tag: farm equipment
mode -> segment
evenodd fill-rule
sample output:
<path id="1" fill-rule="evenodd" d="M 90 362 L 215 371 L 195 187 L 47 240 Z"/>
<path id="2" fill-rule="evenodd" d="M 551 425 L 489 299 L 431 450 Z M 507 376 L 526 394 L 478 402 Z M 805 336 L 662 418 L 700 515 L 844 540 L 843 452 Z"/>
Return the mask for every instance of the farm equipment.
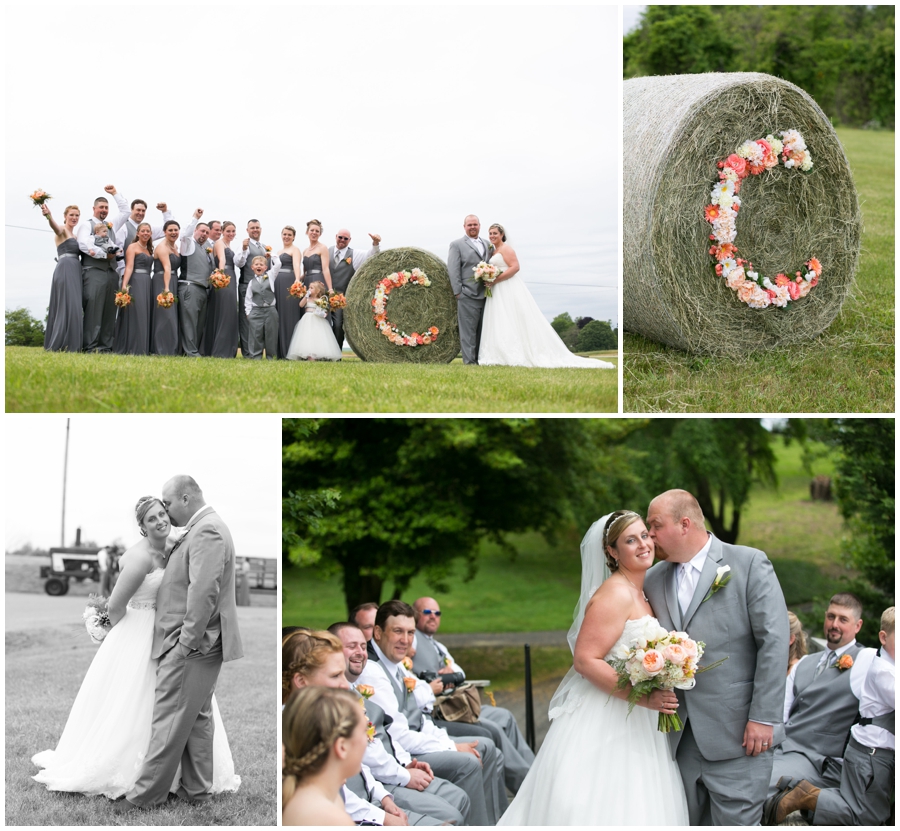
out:
<path id="1" fill-rule="evenodd" d="M 53 596 L 63 596 L 69 591 L 69 580 L 74 579 L 80 582 L 87 580 L 100 582 L 98 553 L 100 548 L 79 547 L 55 548 L 50 549 L 51 565 L 40 567 L 40 577 L 46 581 L 44 587 L 47 594 Z"/>

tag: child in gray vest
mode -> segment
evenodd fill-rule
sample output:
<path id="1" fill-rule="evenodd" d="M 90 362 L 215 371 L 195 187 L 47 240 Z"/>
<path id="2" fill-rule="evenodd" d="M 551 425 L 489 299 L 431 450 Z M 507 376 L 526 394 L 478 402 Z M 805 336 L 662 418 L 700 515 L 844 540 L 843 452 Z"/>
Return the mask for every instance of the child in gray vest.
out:
<path id="1" fill-rule="evenodd" d="M 91 247 L 98 249 L 107 255 L 114 253 L 120 260 L 123 256 L 123 249 L 113 240 L 109 236 L 109 226 L 105 223 L 100 222 L 94 226 Z"/>
<path id="2" fill-rule="evenodd" d="M 249 351 L 245 357 L 251 359 L 261 359 L 264 348 L 268 359 L 275 360 L 277 353 L 278 329 L 278 316 L 275 303 L 274 280 L 281 266 L 279 258 L 273 258 L 273 266 L 266 272 L 267 259 L 262 256 L 255 256 L 251 262 L 254 277 L 248 285 L 245 300 L 245 311 L 249 325 Z"/>

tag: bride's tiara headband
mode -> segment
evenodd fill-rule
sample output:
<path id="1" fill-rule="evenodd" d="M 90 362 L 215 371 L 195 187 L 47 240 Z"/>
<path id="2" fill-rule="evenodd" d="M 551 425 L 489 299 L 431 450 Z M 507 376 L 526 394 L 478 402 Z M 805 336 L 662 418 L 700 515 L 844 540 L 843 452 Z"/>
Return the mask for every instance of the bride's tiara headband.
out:
<path id="1" fill-rule="evenodd" d="M 162 500 L 158 497 L 154 496 L 142 496 L 135 505 L 135 515 L 138 526 L 141 526 L 144 517 L 149 509 L 150 505 L 155 502 L 162 504 Z M 141 529 L 142 536 L 146 534 L 141 527 Z"/>
<path id="2" fill-rule="evenodd" d="M 641 516 L 633 511 L 626 510 L 614 512 L 610 517 L 604 530 L 603 541 L 604 551 L 609 544 L 610 539 L 615 542 L 622 531 L 634 522 L 640 520 Z"/>

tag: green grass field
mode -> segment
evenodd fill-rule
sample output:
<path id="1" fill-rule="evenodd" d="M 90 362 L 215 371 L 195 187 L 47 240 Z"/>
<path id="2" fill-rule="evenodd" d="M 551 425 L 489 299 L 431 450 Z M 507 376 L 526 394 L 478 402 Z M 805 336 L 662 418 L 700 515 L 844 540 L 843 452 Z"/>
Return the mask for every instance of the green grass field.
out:
<path id="1" fill-rule="evenodd" d="M 608 413 L 617 411 L 617 372 L 576 369 L 543 369 L 516 367 L 468 367 L 458 359 L 446 365 L 373 364 L 349 358 L 336 365 L 324 362 L 256 361 L 49 353 L 40 348 L 6 347 L 6 411 L 11 412 L 342 412 L 355 413 L 398 412 L 450 413 L 457 412 L 575 412 Z M 618 364 L 616 352 L 585 353 Z"/>
<path id="2" fill-rule="evenodd" d="M 85 672 L 96 650 L 76 619 L 70 629 L 39 629 L 6 633 L 6 692 L 5 729 L 6 745 L 5 815 L 7 826 L 37 825 L 46 827 L 99 826 L 129 824 L 206 826 L 217 825 L 277 825 L 277 744 L 278 691 L 273 640 L 275 622 L 273 609 L 239 610 L 245 658 L 224 665 L 215 692 L 234 760 L 236 773 L 243 778 L 237 793 L 219 795 L 203 806 L 189 806 L 177 800 L 151 812 L 120 816 L 113 813 L 109 799 L 48 791 L 30 778 L 38 769 L 30 763 L 33 754 L 56 745 Z"/>
<path id="3" fill-rule="evenodd" d="M 837 130 L 850 162 L 863 211 L 864 231 L 856 285 L 837 319 L 823 334 L 807 345 L 734 359 L 693 356 L 626 332 L 623 341 L 623 408 L 625 412 L 719 412 L 752 413 L 804 412 L 893 413 L 895 404 L 894 369 L 894 133 L 841 129 Z"/>
<path id="4" fill-rule="evenodd" d="M 441 631 L 445 633 L 568 630 L 580 588 L 580 539 L 586 529 L 572 529 L 552 545 L 537 533 L 509 537 L 519 554 L 514 561 L 492 543 L 483 545 L 477 577 L 470 583 L 463 582 L 461 566 L 457 568 L 447 593 L 438 594 L 443 613 Z M 842 564 L 839 552 L 842 523 L 835 504 L 810 501 L 809 476 L 802 468 L 800 448 L 795 444 L 786 446 L 776 444 L 778 489 L 755 488 L 743 515 L 739 543 L 764 549 L 774 565 L 790 609 L 811 612 L 815 603 L 839 590 L 849 573 Z M 325 627 L 347 615 L 338 579 L 322 580 L 308 569 L 286 568 L 284 574 L 283 624 Z M 494 649 L 453 650 L 470 676 L 491 678 L 495 687 L 514 686 L 521 682 L 523 661 L 520 649 Z M 572 659 L 567 649 L 533 649 L 533 675 L 536 680 L 562 674 Z M 411 602 L 420 596 L 433 593 L 423 579 L 416 578 L 402 599 Z M 834 469 L 828 457 L 817 460 L 812 473 L 830 475 Z M 382 600 L 389 598 L 394 587 L 386 585 Z"/>

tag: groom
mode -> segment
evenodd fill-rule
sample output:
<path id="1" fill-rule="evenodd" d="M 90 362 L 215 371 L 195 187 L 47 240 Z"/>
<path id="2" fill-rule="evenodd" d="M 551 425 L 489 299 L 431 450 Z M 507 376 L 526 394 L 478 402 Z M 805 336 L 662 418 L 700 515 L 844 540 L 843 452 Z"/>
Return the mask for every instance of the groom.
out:
<path id="1" fill-rule="evenodd" d="M 484 284 L 474 279 L 473 269 L 482 261 L 487 261 L 491 254 L 491 244 L 479 237 L 480 223 L 478 217 L 469 214 L 464 221 L 465 236 L 451 243 L 448 258 L 448 269 L 452 288 L 458 302 L 458 322 L 462 355 L 464 364 L 477 364 L 481 335 L 485 301 Z"/>
<path id="2" fill-rule="evenodd" d="M 166 801 L 180 762 L 182 769 L 178 796 L 193 803 L 208 800 L 213 780 L 213 724 L 211 701 L 222 662 L 243 657 L 235 601 L 235 555 L 230 531 L 212 508 L 205 503 L 201 490 L 191 477 L 182 475 L 170 479 L 162 489 L 162 501 L 173 523 L 186 531 L 170 552 L 158 596 L 151 658 L 159 659 L 151 737 L 148 753 L 136 784 L 120 805 L 122 810 L 157 807 Z"/>
<path id="3" fill-rule="evenodd" d="M 773 765 L 772 748 L 783 739 L 784 676 L 788 657 L 789 633 L 786 604 L 772 565 L 761 550 L 724 543 L 706 531 L 702 509 L 693 495 L 683 490 L 670 490 L 656 497 L 649 505 L 647 523 L 659 559 L 667 560 L 650 569 L 643 587 L 662 627 L 687 632 L 692 639 L 705 642 L 704 666 L 726 657 L 725 663 L 698 677 L 694 690 L 677 692 L 684 730 L 668 734 L 670 747 L 681 771 L 692 825 L 759 825 Z"/>

